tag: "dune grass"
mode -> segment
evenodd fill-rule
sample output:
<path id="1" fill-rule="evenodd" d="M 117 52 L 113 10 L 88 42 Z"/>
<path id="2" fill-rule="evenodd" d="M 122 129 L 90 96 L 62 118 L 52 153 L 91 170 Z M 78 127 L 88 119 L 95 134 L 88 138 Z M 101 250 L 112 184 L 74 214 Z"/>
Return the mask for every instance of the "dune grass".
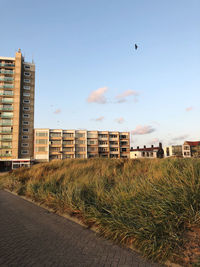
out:
<path id="1" fill-rule="evenodd" d="M 195 225 L 200 226 L 200 159 L 173 159 L 151 160 L 125 160 L 121 159 L 117 160 L 107 159 L 91 159 L 89 160 L 73 160 L 53 161 L 49 163 L 36 165 L 29 169 L 19 169 L 10 173 L 9 175 L 0 177 L 0 187 L 14 191 L 21 195 L 24 195 L 38 202 L 42 203 L 60 213 L 67 213 L 76 216 L 89 226 L 94 225 L 103 236 L 125 245 L 131 246 L 142 252 L 146 257 L 155 261 L 163 262 L 180 258 L 180 251 L 185 241 L 183 237 L 185 232 Z"/>

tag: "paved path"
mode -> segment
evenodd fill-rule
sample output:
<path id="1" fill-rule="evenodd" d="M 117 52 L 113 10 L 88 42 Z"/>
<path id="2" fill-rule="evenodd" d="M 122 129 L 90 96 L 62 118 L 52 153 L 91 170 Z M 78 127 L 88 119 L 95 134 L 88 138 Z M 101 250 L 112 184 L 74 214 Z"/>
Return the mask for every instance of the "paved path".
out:
<path id="1" fill-rule="evenodd" d="M 113 244 L 109 241 L 103 239 L 96 236 L 94 232 L 60 216 L 50 212 L 19 197 L 7 192 L 0 190 L 0 266 L 18 266 L 22 267 L 39 266 L 71 266 L 75 267 L 84 266 L 98 267 L 105 266 L 150 266 L 155 267 L 160 265 L 148 263 L 136 253 L 128 249 L 125 249 Z"/>

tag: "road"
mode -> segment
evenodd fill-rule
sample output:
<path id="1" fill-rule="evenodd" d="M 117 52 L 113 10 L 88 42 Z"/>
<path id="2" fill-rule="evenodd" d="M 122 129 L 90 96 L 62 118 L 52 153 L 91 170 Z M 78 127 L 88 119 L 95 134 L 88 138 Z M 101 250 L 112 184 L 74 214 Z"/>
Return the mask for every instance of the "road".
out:
<path id="1" fill-rule="evenodd" d="M 0 190 L 0 266 L 24 266 L 28 267 L 33 266 L 71 266 L 75 267 L 84 266 L 98 267 L 105 266 L 124 266 L 137 266 L 141 267 L 146 266 L 150 266 L 155 267 L 160 265 L 150 263 L 146 261 L 138 254 L 128 249 L 122 248 L 105 239 L 99 237 L 92 231 L 83 227 L 76 223 L 58 215 L 50 212 L 32 203 L 10 193 Z"/>

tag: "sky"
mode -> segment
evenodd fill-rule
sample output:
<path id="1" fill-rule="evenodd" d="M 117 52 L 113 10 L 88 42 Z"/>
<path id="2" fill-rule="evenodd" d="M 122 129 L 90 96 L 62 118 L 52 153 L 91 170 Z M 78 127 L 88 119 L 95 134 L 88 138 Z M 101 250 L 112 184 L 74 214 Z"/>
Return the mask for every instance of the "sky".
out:
<path id="1" fill-rule="evenodd" d="M 200 0 L 69 0 L 18 0 L 0 1 L 1 31 L 0 56 L 14 57 L 16 51 L 21 48 L 26 61 L 34 60 L 36 67 L 35 106 L 35 128 L 104 130 L 115 131 L 131 131 L 131 147 L 155 144 L 162 141 L 163 145 L 181 144 L 186 140 L 200 140 L 200 15 Z M 136 42 L 138 49 L 133 49 Z"/>

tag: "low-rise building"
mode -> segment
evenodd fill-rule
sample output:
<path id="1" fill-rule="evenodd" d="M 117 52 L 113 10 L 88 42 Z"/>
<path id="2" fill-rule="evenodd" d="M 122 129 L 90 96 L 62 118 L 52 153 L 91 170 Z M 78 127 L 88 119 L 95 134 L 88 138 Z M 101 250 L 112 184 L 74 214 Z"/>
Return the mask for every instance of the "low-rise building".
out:
<path id="1" fill-rule="evenodd" d="M 153 145 L 150 147 L 148 147 L 144 146 L 143 148 L 139 148 L 139 146 L 135 149 L 131 148 L 130 153 L 130 157 L 131 159 L 142 158 L 163 158 L 164 154 L 164 150 L 162 149 L 162 145 L 160 142 L 158 147 L 154 147 Z"/>
<path id="2" fill-rule="evenodd" d="M 170 145 L 172 146 L 168 146 L 163 148 L 164 150 L 164 157 L 182 157 L 183 155 L 182 149 L 182 145 Z"/>
<path id="3" fill-rule="evenodd" d="M 77 158 L 91 158 L 95 157 L 110 158 L 129 158 L 130 154 L 130 136 L 128 132 L 119 132 L 97 131 L 75 130 L 49 129 L 34 129 L 34 159 L 39 162 L 45 161 L 49 161 L 54 159 Z"/>
<path id="4" fill-rule="evenodd" d="M 200 156 L 200 141 L 185 141 L 182 147 L 183 153 L 183 157 L 186 158 L 191 157 L 195 157 L 199 158 Z"/>

